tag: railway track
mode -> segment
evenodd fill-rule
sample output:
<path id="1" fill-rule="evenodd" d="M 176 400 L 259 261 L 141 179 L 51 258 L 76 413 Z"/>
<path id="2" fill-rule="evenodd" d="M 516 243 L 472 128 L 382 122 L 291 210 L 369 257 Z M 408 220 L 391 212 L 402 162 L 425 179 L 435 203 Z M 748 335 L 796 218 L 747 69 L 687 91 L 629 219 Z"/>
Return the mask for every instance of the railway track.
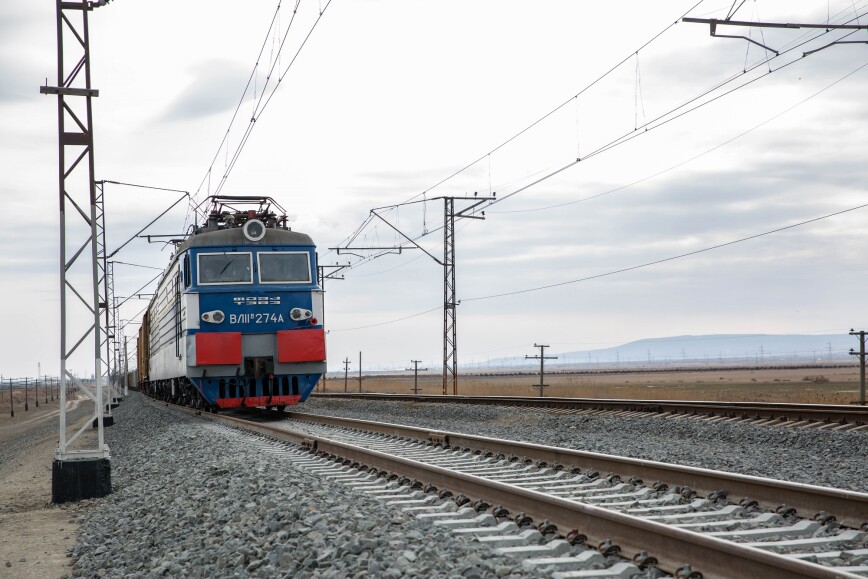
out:
<path id="1" fill-rule="evenodd" d="M 285 441 L 302 445 L 285 450 L 294 462 L 419 513 L 501 549 L 505 555 L 522 557 L 524 567 L 561 576 L 629 576 L 655 566 L 681 577 L 743 577 L 761 572 L 765 577 L 856 577 L 868 575 L 868 494 L 811 486 L 632 459 L 410 427 L 294 413 L 275 422 L 273 414 L 262 414 L 254 420 L 222 415 L 214 418 L 227 425 L 267 437 L 263 444 Z M 445 489 L 458 499 L 450 500 Z"/>
<path id="2" fill-rule="evenodd" d="M 868 432 L 868 407 L 861 406 L 748 402 L 602 399 L 539 397 L 412 395 L 398 394 L 357 393 L 314 393 L 313 396 L 326 399 L 335 398 L 405 402 L 452 403 L 524 407 L 538 408 L 554 414 L 654 417 L 669 420 L 697 420 L 762 425 L 784 428 Z"/>

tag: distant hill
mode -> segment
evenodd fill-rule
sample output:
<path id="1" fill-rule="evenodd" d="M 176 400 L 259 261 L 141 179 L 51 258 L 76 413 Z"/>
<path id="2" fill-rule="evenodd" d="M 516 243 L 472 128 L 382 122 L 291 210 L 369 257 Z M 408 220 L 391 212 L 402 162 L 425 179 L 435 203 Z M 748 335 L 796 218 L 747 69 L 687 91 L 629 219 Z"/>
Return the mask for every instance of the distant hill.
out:
<path id="1" fill-rule="evenodd" d="M 791 361 L 799 363 L 850 360 L 849 349 L 858 347 L 858 339 L 847 334 L 810 335 L 732 334 L 690 335 L 644 339 L 609 348 L 602 349 L 559 352 L 552 348 L 546 351 L 546 355 L 558 356 L 557 360 L 546 361 L 546 366 L 587 364 L 600 365 L 625 364 L 692 364 L 773 363 Z M 487 366 L 525 366 L 536 362 L 516 357 L 491 360 Z M 529 348 L 528 355 L 539 354 Z"/>

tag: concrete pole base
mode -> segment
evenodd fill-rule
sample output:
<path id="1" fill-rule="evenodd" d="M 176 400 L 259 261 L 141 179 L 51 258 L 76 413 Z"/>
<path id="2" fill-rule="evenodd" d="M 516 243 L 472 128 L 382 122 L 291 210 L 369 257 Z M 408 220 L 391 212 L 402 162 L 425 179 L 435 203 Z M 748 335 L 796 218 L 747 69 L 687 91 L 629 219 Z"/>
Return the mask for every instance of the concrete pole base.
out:
<path id="1" fill-rule="evenodd" d="M 105 416 L 105 414 L 102 418 L 104 427 L 108 427 L 114 424 L 114 416 Z M 93 419 L 92 424 L 92 428 L 98 428 L 97 419 Z"/>
<path id="2" fill-rule="evenodd" d="M 86 499 L 103 497 L 111 493 L 111 470 L 110 459 L 65 460 L 54 459 L 52 467 L 52 503 L 57 504 L 68 502 L 75 502 Z"/>

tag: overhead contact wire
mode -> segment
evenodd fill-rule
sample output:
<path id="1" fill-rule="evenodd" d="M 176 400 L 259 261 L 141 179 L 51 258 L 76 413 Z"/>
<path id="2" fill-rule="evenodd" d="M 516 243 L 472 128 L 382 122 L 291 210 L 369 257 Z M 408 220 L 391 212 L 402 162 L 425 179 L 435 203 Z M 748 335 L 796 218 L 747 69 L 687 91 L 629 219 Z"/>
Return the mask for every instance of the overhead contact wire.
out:
<path id="1" fill-rule="evenodd" d="M 430 191 L 447 182 L 513 141 L 533 128 L 557 112 L 608 76 L 639 52 L 655 41 L 666 32 L 680 22 L 680 20 L 701 4 L 705 0 L 700 0 L 677 19 L 661 30 L 637 49 L 632 51 L 620 61 L 568 99 L 482 156 L 417 194 L 402 203 L 409 203 L 421 196 L 425 196 Z"/>
<path id="2" fill-rule="evenodd" d="M 583 88 L 577 93 L 497 146 L 467 165 L 407 200 L 411 201 L 445 183 L 499 150 L 530 130 L 566 106 L 600 82 L 625 63 L 629 61 L 636 54 L 648 46 L 662 35 L 680 22 L 680 20 L 701 4 L 705 0 L 699 0 L 676 20 L 661 30 L 642 45 Z"/>
<path id="3" fill-rule="evenodd" d="M 685 165 L 699 158 L 717 150 L 770 123 L 828 90 L 868 66 L 868 61 L 861 66 L 809 96 L 760 123 L 703 152 L 662 170 L 614 189 L 580 199 L 545 207 L 520 210 L 504 211 L 496 211 L 491 213 L 500 214 L 522 213 L 554 209 L 583 202 L 605 196 L 628 188 L 661 175 Z"/>
<path id="4" fill-rule="evenodd" d="M 278 78 L 276 86 L 271 91 L 265 101 L 259 109 L 248 125 L 246 130 L 221 181 L 218 185 L 215 194 L 219 193 L 222 189 L 231 171 L 234 167 L 239 157 L 251 134 L 256 122 L 264 112 L 283 79 L 297 59 L 300 53 L 307 43 L 332 1 L 333 0 L 329 0 L 322 9 L 290 62 Z"/>
<path id="5" fill-rule="evenodd" d="M 269 40 L 273 28 L 279 13 L 282 2 L 278 0 L 278 3 L 258 55 L 257 58 L 239 102 L 233 114 L 228 127 L 220 144 L 205 175 L 196 190 L 194 197 L 198 195 L 209 176 L 226 141 L 243 103 L 263 53 L 265 47 Z"/>
<path id="6" fill-rule="evenodd" d="M 837 216 L 866 208 L 868 204 L 860 205 L 768 231 L 693 251 L 648 262 L 641 264 L 586 277 L 513 291 L 462 299 L 459 303 L 492 299 L 534 292 L 593 280 L 654 266 L 745 242 Z M 396 323 L 442 309 L 442 305 L 408 316 L 397 319 L 364 326 L 334 330 L 329 331 L 333 332 L 366 329 Z"/>
<path id="7" fill-rule="evenodd" d="M 586 160 L 632 140 L 639 136 L 664 125 L 716 101 L 732 93 L 791 65 L 802 61 L 805 57 L 793 60 L 743 83 L 677 114 L 674 113 L 709 95 L 757 68 L 814 40 L 829 32 L 821 32 L 813 37 L 757 64 L 748 71 L 724 81 L 660 115 L 640 127 L 636 130 L 626 133 L 593 151 L 582 158 L 566 164 L 528 185 L 523 186 L 517 190 L 489 202 L 486 208 L 495 205 L 576 165 L 581 161 Z M 844 34 L 842 38 L 846 38 L 857 31 Z"/>
<path id="8" fill-rule="evenodd" d="M 527 293 L 583 282 L 649 267 L 722 248 L 781 232 L 851 212 L 867 208 L 868 203 L 857 206 L 768 231 L 693 251 L 645 263 L 587 277 L 514 291 L 471 298 L 467 298 L 460 301 L 477 301 Z"/>
<path id="9" fill-rule="evenodd" d="M 644 130 L 635 130 L 620 136 L 583 157 L 570 162 L 504 196 L 489 202 L 486 208 L 493 206 L 561 173 L 585 160 L 614 148 L 654 129 L 662 126 L 702 107 L 728 95 L 735 91 L 804 59 L 796 59 L 747 81 L 725 92 L 673 116 L 674 113 L 711 94 L 748 73 L 829 33 L 831 31 L 824 31 L 773 56 L 760 61 L 748 70 L 732 76 L 649 121 L 639 128 Z M 590 88 L 633 56 L 638 50 L 631 54 L 577 94 L 518 133 L 491 151 L 493 152 L 504 146 L 558 110 Z M 464 171 L 486 157 L 488 153 L 423 192 L 412 197 L 402 204 L 413 203 L 415 199 Z M 643 49 L 678 22 L 678 20 L 661 31 L 639 49 Z M 373 259 L 380 257 L 386 253 L 382 253 L 358 260 L 350 269 Z M 435 230 L 417 236 L 413 240 L 419 240 Z M 700 1 L 684 14 L 685 15 L 698 6 Z M 858 19 L 859 15 L 844 22 L 851 22 Z M 844 35 L 843 39 L 857 32 L 853 31 Z"/>

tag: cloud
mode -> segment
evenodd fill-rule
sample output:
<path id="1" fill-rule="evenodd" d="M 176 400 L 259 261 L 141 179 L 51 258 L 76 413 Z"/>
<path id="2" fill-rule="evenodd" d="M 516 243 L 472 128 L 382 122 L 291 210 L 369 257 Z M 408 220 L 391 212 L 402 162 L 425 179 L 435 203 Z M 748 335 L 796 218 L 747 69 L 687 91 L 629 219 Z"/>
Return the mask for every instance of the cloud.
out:
<path id="1" fill-rule="evenodd" d="M 32 100 L 39 96 L 39 86 L 45 83 L 45 77 L 39 78 L 37 64 L 18 57 L 13 58 L 9 53 L 0 55 L 0 102 L 10 102 Z M 54 84 L 50 80 L 48 84 Z"/>
<path id="2" fill-rule="evenodd" d="M 200 64 L 191 70 L 193 80 L 174 100 L 160 116 L 160 120 L 170 122 L 190 120 L 206 117 L 233 109 L 238 103 L 240 87 L 245 85 L 244 81 L 248 73 L 239 63 L 225 60 L 210 60 Z"/>

